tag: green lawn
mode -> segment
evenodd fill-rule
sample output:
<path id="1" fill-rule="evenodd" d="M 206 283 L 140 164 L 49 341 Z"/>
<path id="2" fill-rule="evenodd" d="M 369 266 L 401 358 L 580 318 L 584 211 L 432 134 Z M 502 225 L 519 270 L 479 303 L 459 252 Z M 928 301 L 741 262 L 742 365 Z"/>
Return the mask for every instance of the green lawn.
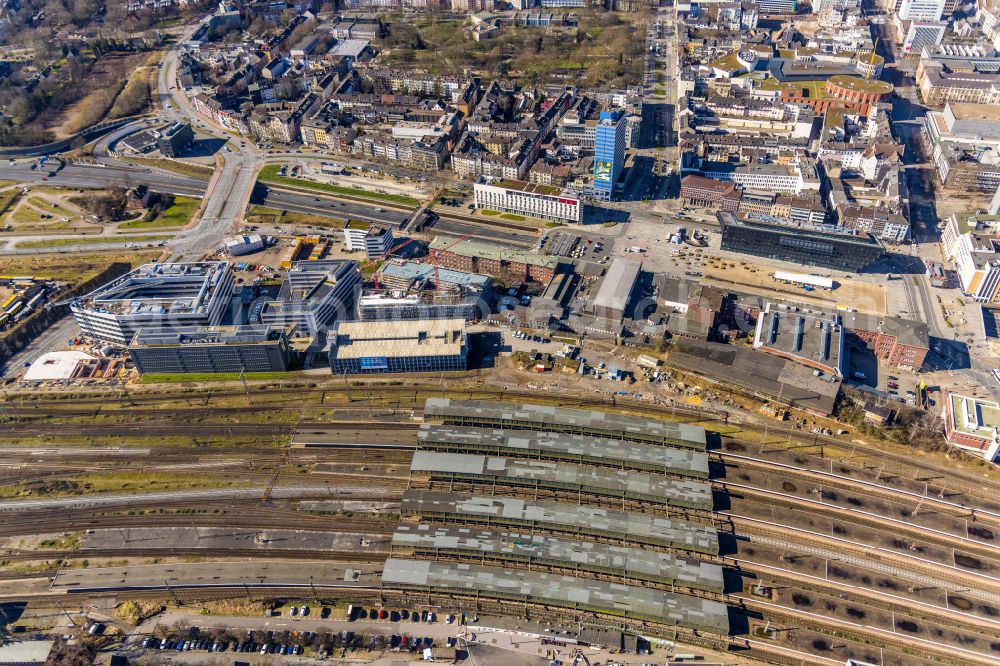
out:
<path id="1" fill-rule="evenodd" d="M 336 229 L 342 229 L 345 223 L 343 219 L 290 211 L 282 211 L 262 206 L 251 206 L 246 215 L 247 222 L 254 224 L 282 224 L 298 226 L 321 226 Z"/>
<path id="2" fill-rule="evenodd" d="M 241 373 L 149 373 L 141 376 L 140 383 L 146 384 L 198 382 L 215 382 L 238 381 Z M 282 372 L 248 372 L 243 375 L 248 381 L 261 380 L 276 380 L 288 378 L 288 373 Z"/>
<path id="3" fill-rule="evenodd" d="M 211 178 L 214 172 L 214 167 L 185 162 L 181 162 L 169 159 L 157 159 L 133 157 L 120 158 L 121 161 L 170 171 L 194 178 Z"/>
<path id="4" fill-rule="evenodd" d="M 189 223 L 201 205 L 201 199 L 181 196 L 175 196 L 173 205 L 153 220 L 145 221 L 139 219 L 121 224 L 118 229 L 143 229 L 181 227 Z"/>
<path id="5" fill-rule="evenodd" d="M 171 238 L 171 235 L 157 234 L 156 235 L 102 236 L 40 240 L 24 241 L 17 243 L 17 249 L 31 249 L 64 247 L 85 244 L 94 244 L 118 242 L 139 242 L 158 241 Z"/>
<path id="6" fill-rule="evenodd" d="M 335 194 L 367 198 L 384 202 L 416 207 L 420 205 L 420 201 L 412 197 L 374 192 L 357 188 L 344 187 L 325 183 L 320 183 L 304 179 L 277 175 L 281 165 L 268 165 L 261 169 L 258 178 L 260 182 L 315 190 Z"/>
<path id="7" fill-rule="evenodd" d="M 0 214 L 3 214 L 16 200 L 21 193 L 20 189 L 15 188 L 6 191 L 0 192 Z"/>
<path id="8" fill-rule="evenodd" d="M 526 221 L 527 217 L 516 214 L 507 213 L 503 213 L 499 215 L 503 219 L 511 221 Z"/>

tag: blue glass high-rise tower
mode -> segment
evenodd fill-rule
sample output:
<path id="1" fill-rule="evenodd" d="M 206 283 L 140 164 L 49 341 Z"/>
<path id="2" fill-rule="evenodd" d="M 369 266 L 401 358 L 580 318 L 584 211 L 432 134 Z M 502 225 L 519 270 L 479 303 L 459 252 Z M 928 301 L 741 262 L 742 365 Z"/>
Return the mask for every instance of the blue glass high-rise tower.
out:
<path id="1" fill-rule="evenodd" d="M 601 113 L 596 127 L 593 181 L 593 195 L 595 199 L 609 201 L 613 198 L 614 185 L 620 175 L 624 165 L 625 155 L 626 125 L 625 114 L 619 111 Z"/>

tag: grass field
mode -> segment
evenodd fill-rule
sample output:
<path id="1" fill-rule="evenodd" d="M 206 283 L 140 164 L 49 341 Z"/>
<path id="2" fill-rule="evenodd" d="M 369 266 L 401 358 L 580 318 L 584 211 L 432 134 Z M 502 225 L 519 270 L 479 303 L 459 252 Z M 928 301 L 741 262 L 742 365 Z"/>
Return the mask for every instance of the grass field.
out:
<path id="1" fill-rule="evenodd" d="M 249 485 L 248 481 L 227 476 L 217 476 L 213 477 L 200 474 L 119 471 L 106 474 L 90 474 L 22 483 L 14 483 L 0 486 L 0 498 L 57 497 L 106 492 L 134 492 L 234 487 L 245 487 Z"/>
<path id="2" fill-rule="evenodd" d="M 139 252 L 135 251 L 123 252 L 119 250 L 106 253 L 99 253 L 47 256 L 43 255 L 21 256 L 8 256 L 0 257 L 0 274 L 31 275 L 57 280 L 63 280 L 74 283 L 86 280 L 98 273 L 112 263 L 119 262 L 129 263 L 134 266 L 151 261 L 159 256 L 159 251 Z"/>
<path id="3" fill-rule="evenodd" d="M 240 373 L 150 373 L 142 376 L 139 382 L 145 384 L 168 383 L 211 382 L 236 381 L 240 379 Z M 249 372 L 242 375 L 247 381 L 288 379 L 289 375 L 285 372 Z"/>
<path id="4" fill-rule="evenodd" d="M 253 224 L 271 224 L 301 226 L 307 226 L 311 225 L 328 227 L 334 229 L 342 229 L 345 223 L 343 219 L 289 211 L 283 211 L 262 206 L 250 206 L 245 220 Z"/>
<path id="5" fill-rule="evenodd" d="M 158 159 L 131 157 L 120 158 L 123 161 L 139 165 L 171 171 L 183 175 L 195 178 L 211 178 L 214 172 L 214 167 L 206 166 L 167 159 Z"/>
<path id="6" fill-rule="evenodd" d="M 98 236 L 71 238 L 23 241 L 16 243 L 19 249 L 58 248 L 86 244 L 93 244 L 117 242 L 144 242 L 159 241 L 171 238 L 171 235 L 163 234 L 141 235 Z"/>
<path id="7" fill-rule="evenodd" d="M 151 221 L 135 220 L 121 224 L 118 229 L 145 229 L 179 227 L 183 227 L 191 221 L 201 204 L 201 200 L 189 197 L 175 196 L 173 205 Z"/>
<path id="8" fill-rule="evenodd" d="M 278 175 L 280 165 L 266 165 L 259 173 L 258 180 L 261 182 L 315 190 L 332 194 L 336 194 L 366 198 L 378 201 L 416 207 L 420 205 L 420 201 L 414 198 L 402 195 L 387 194 L 354 188 L 345 187 L 324 183 L 320 183 L 308 180 Z"/>

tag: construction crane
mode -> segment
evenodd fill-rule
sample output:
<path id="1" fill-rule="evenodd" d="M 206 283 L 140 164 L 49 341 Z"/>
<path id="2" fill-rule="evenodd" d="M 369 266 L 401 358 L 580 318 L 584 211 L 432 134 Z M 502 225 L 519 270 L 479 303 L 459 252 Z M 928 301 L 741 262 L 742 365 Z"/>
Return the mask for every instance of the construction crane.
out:
<path id="1" fill-rule="evenodd" d="M 475 234 L 467 234 L 448 244 L 446 247 L 431 252 L 431 256 L 434 273 L 435 292 L 440 292 L 440 284 L 438 263 L 439 253 L 446 251 L 471 237 Z"/>
<path id="2" fill-rule="evenodd" d="M 871 75 L 874 70 L 874 63 L 877 52 L 877 48 L 880 38 L 876 38 L 873 46 L 872 51 L 871 57 L 869 63 L 869 67 L 865 73 L 865 79 L 870 79 Z"/>
<path id="3" fill-rule="evenodd" d="M 378 290 L 381 288 L 378 274 L 379 262 L 383 261 L 412 243 L 417 239 L 409 238 L 404 241 L 394 246 L 386 252 L 382 259 L 373 261 L 374 271 L 373 276 L 375 289 Z"/>

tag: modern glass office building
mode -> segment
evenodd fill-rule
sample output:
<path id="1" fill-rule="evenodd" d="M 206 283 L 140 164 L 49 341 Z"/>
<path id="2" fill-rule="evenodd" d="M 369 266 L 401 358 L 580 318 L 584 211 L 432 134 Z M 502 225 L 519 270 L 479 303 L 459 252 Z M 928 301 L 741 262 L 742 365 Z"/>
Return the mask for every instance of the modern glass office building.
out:
<path id="1" fill-rule="evenodd" d="M 730 213 L 721 212 L 717 214 L 722 232 L 721 249 L 729 251 L 798 263 L 803 265 L 848 271 L 860 271 L 883 255 L 886 249 L 878 240 L 869 234 L 823 229 L 816 226 L 793 226 L 740 219 Z"/>
<path id="2" fill-rule="evenodd" d="M 613 197 L 615 183 L 620 175 L 624 165 L 626 140 L 626 123 L 623 112 L 601 112 L 596 129 L 593 180 L 593 195 L 596 200 L 610 201 Z"/>

